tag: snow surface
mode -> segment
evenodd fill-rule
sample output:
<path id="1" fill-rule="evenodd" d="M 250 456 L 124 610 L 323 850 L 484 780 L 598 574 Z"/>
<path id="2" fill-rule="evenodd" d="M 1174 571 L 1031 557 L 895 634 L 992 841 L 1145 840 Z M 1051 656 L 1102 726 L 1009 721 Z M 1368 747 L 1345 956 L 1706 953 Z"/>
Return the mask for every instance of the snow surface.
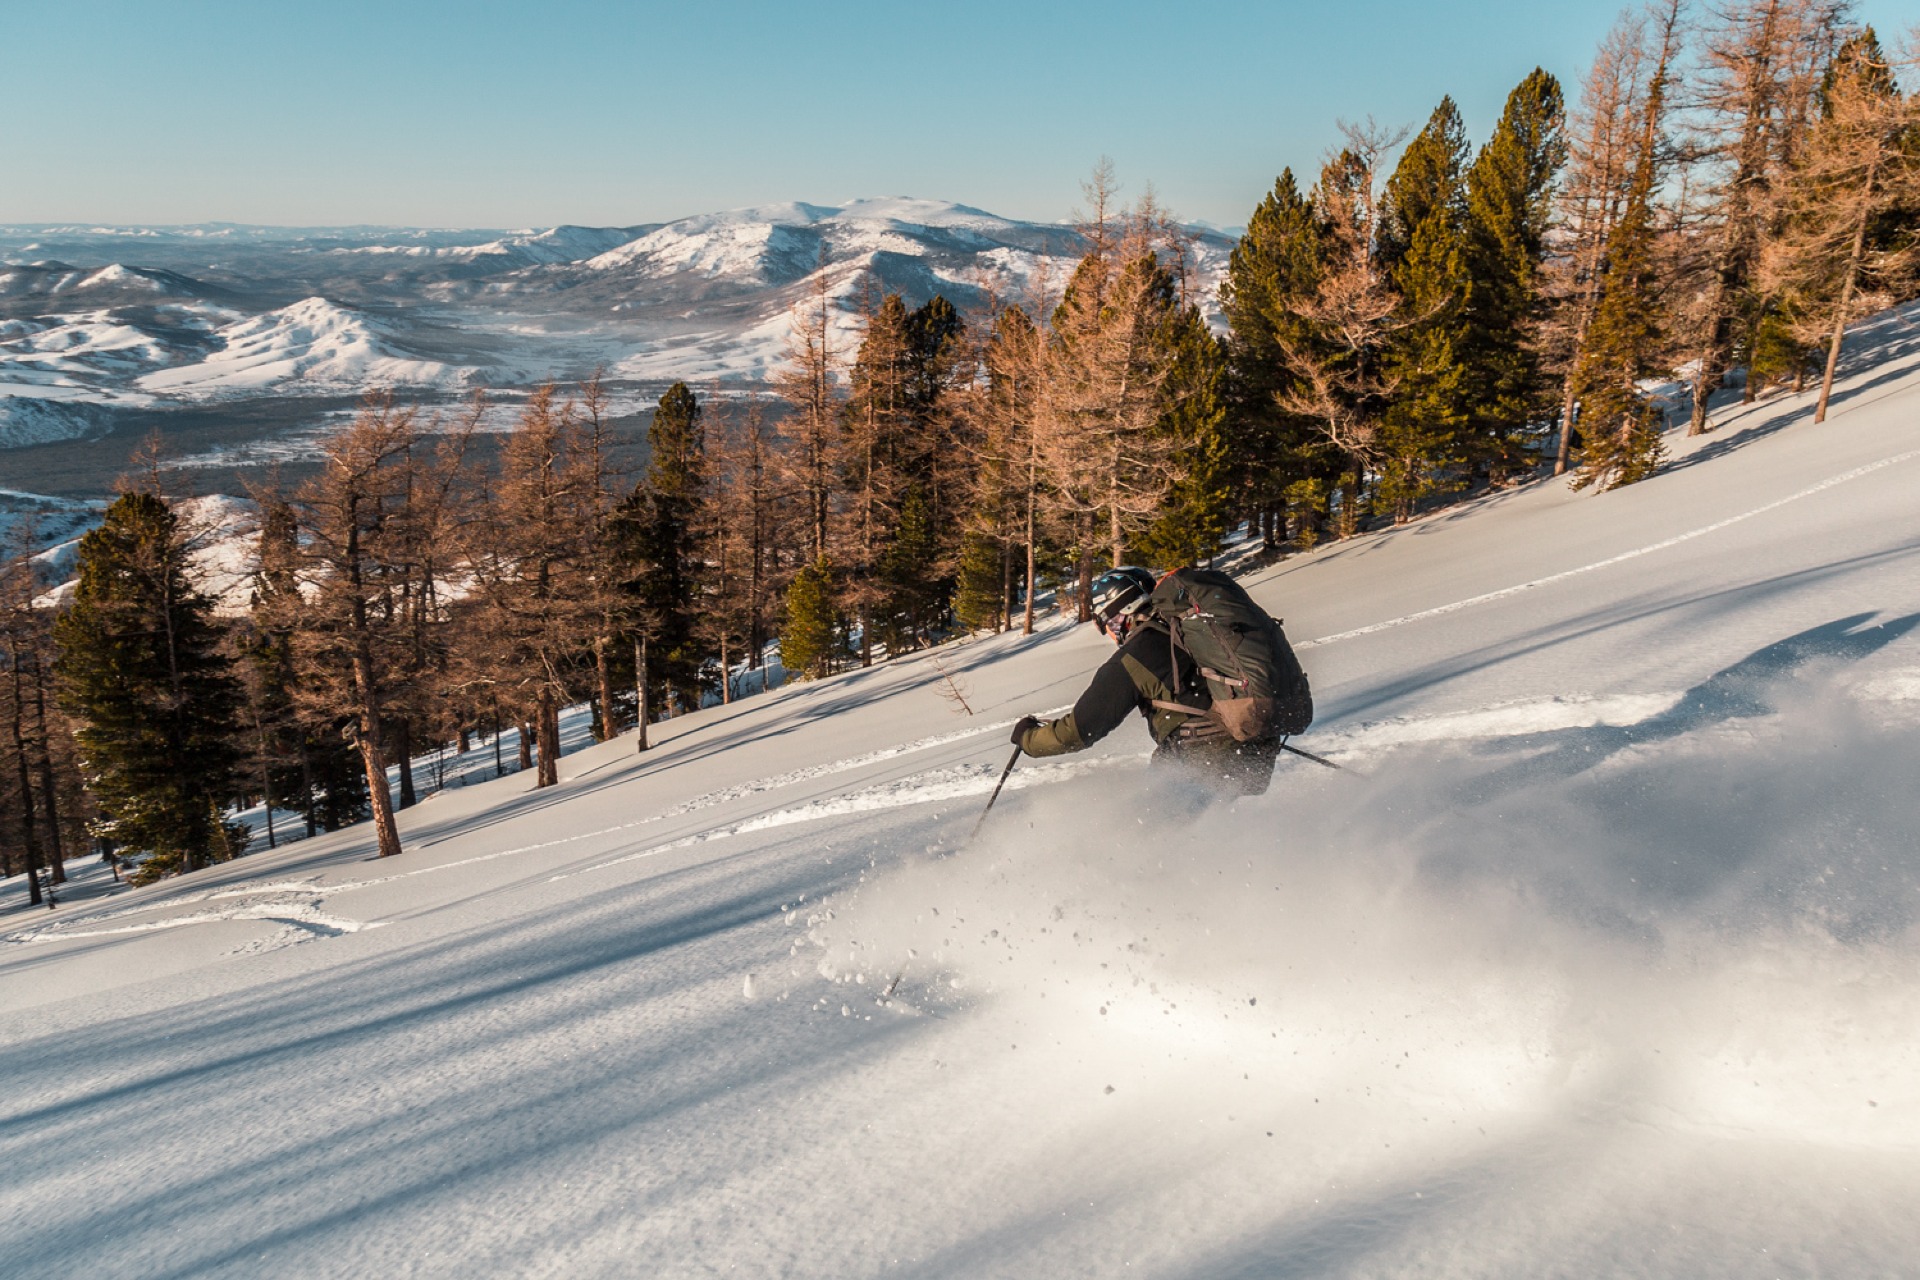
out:
<path id="1" fill-rule="evenodd" d="M 364 826 L 151 887 L 29 913 L 18 880 L 0 886 L 0 1257 L 21 1276 L 1484 1276 L 1903 1275 L 1920 1255 L 1920 850 L 1920 364 L 1897 314 L 1865 334 L 1884 358 L 1853 373 L 1821 427 L 1802 396 L 1731 412 L 1652 481 L 1600 496 L 1548 482 L 1286 561 L 1248 581 L 1285 622 L 1314 680 L 1321 720 L 1301 741 L 1348 771 L 1286 759 L 1268 796 L 1206 806 L 1192 784 L 1145 769 L 1137 724 L 1079 758 L 1025 762 L 970 845 L 1015 716 L 1070 703 L 1106 650 L 1093 633 L 1050 618 L 1037 637 L 983 637 L 939 656 L 978 714 L 958 714 L 926 654 L 660 724 L 644 756 L 627 737 L 565 756 L 560 787 L 537 793 L 521 775 L 442 790 L 401 816 L 406 853 L 378 862 Z"/>

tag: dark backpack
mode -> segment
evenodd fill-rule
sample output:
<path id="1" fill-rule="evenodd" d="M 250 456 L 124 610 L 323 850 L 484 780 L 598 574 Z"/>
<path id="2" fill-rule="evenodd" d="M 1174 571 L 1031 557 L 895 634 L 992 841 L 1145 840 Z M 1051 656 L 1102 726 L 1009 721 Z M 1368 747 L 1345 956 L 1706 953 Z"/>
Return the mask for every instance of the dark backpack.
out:
<path id="1" fill-rule="evenodd" d="M 1168 625 L 1175 647 L 1186 651 L 1206 682 L 1212 701 L 1206 718 L 1235 741 L 1245 742 L 1301 733 L 1311 724 L 1313 713 L 1309 682 L 1285 637 L 1280 622 L 1269 615 L 1227 574 L 1213 570 L 1182 568 L 1163 577 L 1150 598 L 1149 609 Z M 1175 694 L 1180 695 L 1177 654 L 1174 664 Z"/>

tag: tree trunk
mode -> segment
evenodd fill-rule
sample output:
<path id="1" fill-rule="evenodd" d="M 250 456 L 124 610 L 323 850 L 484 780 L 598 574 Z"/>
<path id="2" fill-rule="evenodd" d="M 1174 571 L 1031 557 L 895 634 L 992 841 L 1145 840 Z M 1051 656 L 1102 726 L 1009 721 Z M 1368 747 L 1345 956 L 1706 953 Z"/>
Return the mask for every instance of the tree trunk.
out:
<path id="1" fill-rule="evenodd" d="M 543 687 L 539 696 L 536 714 L 538 740 L 538 763 L 535 787 L 540 789 L 558 784 L 557 764 L 559 753 L 558 712 L 551 689 Z"/>
<path id="2" fill-rule="evenodd" d="M 271 774 L 268 742 L 260 716 L 257 704 L 250 699 L 250 706 L 255 724 L 258 747 L 258 767 L 270 850 L 278 847 L 274 822 L 274 803 L 271 788 Z"/>
<path id="3" fill-rule="evenodd" d="M 637 712 L 637 753 L 643 753 L 649 749 L 648 733 L 649 725 L 649 701 L 648 638 L 643 631 L 635 640 Z"/>
<path id="4" fill-rule="evenodd" d="M 1844 275 L 1822 381 L 1813 420 L 1816 425 L 1825 421 L 1833 384 L 1843 343 L 1844 333 L 1861 262 L 1863 258 L 1865 237 L 1871 200 L 1863 200 Z M 1867 182 L 1869 194 L 1875 179 L 1875 169 L 1869 168 Z"/>
<path id="5" fill-rule="evenodd" d="M 1011 629 L 1012 621 L 1013 589 L 1012 550 L 1010 542 L 1002 538 L 1001 543 L 1001 566 L 1002 572 L 1000 604 L 996 621 L 996 632 L 1003 632 Z"/>
<path id="6" fill-rule="evenodd" d="M 600 741 L 610 741 L 617 735 L 608 651 L 610 646 L 608 636 L 596 636 L 594 643 L 599 712 Z"/>
<path id="7" fill-rule="evenodd" d="M 518 740 L 518 770 L 523 772 L 534 767 L 533 747 L 535 732 L 532 722 L 522 719 L 517 724 Z"/>
<path id="8" fill-rule="evenodd" d="M 40 775 L 43 801 L 47 819 L 49 865 L 53 882 L 57 884 L 66 882 L 57 785 L 52 758 L 52 731 L 47 714 L 45 681 L 48 669 L 36 655 L 34 684 L 36 709 L 37 741 L 39 748 L 38 771 Z"/>
<path id="9" fill-rule="evenodd" d="M 1036 504 L 1037 498 L 1030 481 L 1026 513 L 1025 542 L 1025 590 L 1023 634 L 1029 636 L 1033 635 L 1036 586 L 1036 555 L 1035 544 Z"/>
<path id="10" fill-rule="evenodd" d="M 394 723 L 392 728 L 393 742 L 398 770 L 400 787 L 399 808 L 404 809 L 418 803 L 412 771 L 411 728 L 410 721 L 404 718 Z"/>
<path id="11" fill-rule="evenodd" d="M 305 834 L 309 839 L 317 834 L 316 804 L 313 784 L 311 754 L 304 727 L 301 731 L 300 756 L 304 802 L 304 811 Z"/>
<path id="12" fill-rule="evenodd" d="M 12 741 L 22 801 L 22 829 L 25 848 L 29 903 L 38 906 L 43 900 L 38 872 L 40 864 L 35 807 L 23 730 L 24 697 L 18 663 L 13 668 L 13 694 Z"/>
<path id="13" fill-rule="evenodd" d="M 388 780 L 386 763 L 380 748 L 377 720 L 363 712 L 358 741 L 365 768 L 380 857 L 397 856 L 401 851 Z"/>

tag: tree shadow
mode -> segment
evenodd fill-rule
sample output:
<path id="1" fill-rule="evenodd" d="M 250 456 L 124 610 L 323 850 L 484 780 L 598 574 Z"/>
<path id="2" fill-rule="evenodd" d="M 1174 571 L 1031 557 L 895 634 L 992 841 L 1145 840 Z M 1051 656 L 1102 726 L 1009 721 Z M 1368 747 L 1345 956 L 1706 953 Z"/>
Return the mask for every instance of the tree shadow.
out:
<path id="1" fill-rule="evenodd" d="M 1524 761 L 1481 777 L 1468 798 L 1479 803 L 1523 785 L 1533 786 L 1550 777 L 1568 777 L 1593 770 L 1629 748 L 1647 746 L 1736 720 L 1766 716 L 1778 709 L 1774 689 L 1780 680 L 1816 660 L 1840 663 L 1858 662 L 1920 627 L 1920 612 L 1869 625 L 1874 612 L 1846 616 L 1765 645 L 1685 691 L 1673 707 L 1630 726 L 1598 726 L 1521 736 L 1504 741 L 1501 750 L 1528 754 Z"/>

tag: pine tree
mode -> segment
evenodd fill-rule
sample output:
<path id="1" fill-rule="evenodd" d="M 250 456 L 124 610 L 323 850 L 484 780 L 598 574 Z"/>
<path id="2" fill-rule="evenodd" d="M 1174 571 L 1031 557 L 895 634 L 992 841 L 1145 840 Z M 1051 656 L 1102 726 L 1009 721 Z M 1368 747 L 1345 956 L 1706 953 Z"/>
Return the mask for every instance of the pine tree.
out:
<path id="1" fill-rule="evenodd" d="M 786 364 L 775 374 L 776 389 L 789 410 L 780 427 L 788 443 L 784 456 L 791 493 L 800 500 L 802 530 L 809 557 L 817 562 L 829 556 L 833 546 L 834 461 L 840 394 L 836 381 L 840 359 L 833 323 L 835 307 L 824 245 L 806 297 L 792 309 Z"/>
<path id="2" fill-rule="evenodd" d="M 833 670 L 838 628 L 838 616 L 834 604 L 834 571 L 830 561 L 822 558 L 809 563 L 797 573 L 788 588 L 786 621 L 780 636 L 781 661 L 786 670 L 799 678 L 810 679 L 828 674 Z"/>
<path id="3" fill-rule="evenodd" d="M 1697 337 L 1690 436 L 1708 430 L 1709 396 L 1720 385 L 1737 348 L 1749 346 L 1767 307 L 1756 276 L 1775 201 L 1774 187 L 1802 149 L 1821 68 L 1830 57 L 1848 4 L 1843 0 L 1738 0 L 1708 11 L 1695 83 L 1698 159 L 1705 166 L 1703 219 L 1691 237 L 1701 243 L 1698 300 L 1687 320 Z"/>
<path id="4" fill-rule="evenodd" d="M 1542 371 L 1537 338 L 1546 313 L 1542 276 L 1557 176 L 1567 160 L 1563 96 L 1557 79 L 1537 67 L 1510 93 L 1495 131 L 1466 174 L 1463 264 L 1467 278 L 1459 318 L 1461 336 L 1456 354 L 1462 365 L 1462 402 L 1468 411 L 1466 453 L 1495 480 L 1524 466 L 1524 429 L 1551 413 L 1552 393 Z"/>
<path id="5" fill-rule="evenodd" d="M 1272 543 L 1284 536 L 1311 542 L 1324 511 L 1319 503 L 1300 500 L 1309 491 L 1323 492 L 1338 464 L 1314 428 L 1313 420 L 1287 407 L 1298 386 L 1285 352 L 1304 345 L 1307 327 L 1298 306 L 1314 295 L 1324 266 L 1325 232 L 1311 203 L 1299 192 L 1291 171 L 1286 170 L 1249 217 L 1247 228 L 1232 252 L 1220 300 L 1229 325 L 1226 436 L 1238 506 L 1254 514 Z"/>
<path id="6" fill-rule="evenodd" d="M 1406 523 L 1420 500 L 1460 484 L 1449 474 L 1466 460 L 1465 437 L 1470 415 L 1466 371 L 1460 354 L 1467 341 L 1462 320 L 1468 280 L 1459 226 L 1444 208 L 1438 208 L 1422 222 L 1395 273 L 1409 322 L 1394 338 L 1385 362 L 1394 385 L 1373 446 L 1379 469 L 1377 501 L 1391 508 L 1395 523 Z"/>
<path id="7" fill-rule="evenodd" d="M 416 412 L 396 406 L 390 394 L 371 394 L 352 423 L 322 441 L 322 467 L 292 498 L 302 533 L 297 544 L 300 584 L 306 600 L 293 634 L 298 696 L 304 715 L 340 718 L 359 755 L 380 857 L 401 853 L 388 777 L 389 705 L 396 698 L 412 653 L 407 617 L 395 606 L 414 535 L 407 528 L 408 460 L 422 444 Z"/>
<path id="8" fill-rule="evenodd" d="M 301 704 L 294 637 L 302 626 L 307 603 L 299 584 L 300 557 L 298 515 L 287 501 L 270 494 L 261 497 L 261 528 L 258 553 L 259 565 L 250 613 L 251 633 L 241 648 L 251 666 L 246 679 L 257 713 L 256 733 L 264 737 L 270 790 L 279 802 L 299 807 L 309 836 L 362 820 L 368 813 L 364 772 L 356 767 L 352 745 L 343 731 L 347 722 L 337 710 L 321 714 Z"/>
<path id="9" fill-rule="evenodd" d="M 703 611 L 710 624 L 710 647 L 725 653 L 735 644 L 743 651 L 748 668 L 759 669 L 768 640 L 775 631 L 770 612 L 776 605 L 780 552 L 789 508 L 764 400 L 752 395 L 722 400 L 716 444 L 709 452 L 710 480 L 702 525 L 716 566 L 710 609 Z"/>
<path id="10" fill-rule="evenodd" d="M 1663 310 L 1656 253 L 1653 203 L 1670 65 L 1677 49 L 1677 3 L 1669 11 L 1645 106 L 1624 209 L 1607 242 L 1597 305 L 1574 373 L 1587 452 L 1575 488 L 1597 485 L 1606 490 L 1651 476 L 1663 455 L 1664 411 L 1640 391 L 1639 383 L 1657 372 L 1663 344 Z"/>
<path id="11" fill-rule="evenodd" d="M 627 559 L 633 570 L 629 583 L 648 642 L 649 675 L 677 697 L 697 706 L 705 654 L 699 642 L 699 615 L 705 594 L 706 563 L 702 511 L 708 492 L 708 467 L 701 405 L 685 383 L 676 383 L 663 394 L 649 428 L 650 461 L 646 477 L 627 510 L 633 519 Z"/>
<path id="12" fill-rule="evenodd" d="M 1560 377 L 1560 402 L 1554 475 L 1564 475 L 1572 461 L 1579 387 L 1579 363 L 1599 303 L 1608 243 L 1626 205 L 1634 173 L 1634 158 L 1654 66 L 1661 61 L 1660 49 L 1653 45 L 1646 13 L 1629 10 L 1621 15 L 1601 45 L 1582 85 L 1580 103 L 1569 132 L 1569 165 L 1557 199 L 1561 249 L 1546 265 L 1548 320 L 1541 335 L 1545 361 Z"/>
<path id="13" fill-rule="evenodd" d="M 956 621 L 967 631 L 1001 629 L 1008 615 L 1003 588 L 1006 566 L 1005 546 L 988 532 L 970 529 L 963 536 L 958 565 L 956 589 L 952 605 Z"/>
<path id="14" fill-rule="evenodd" d="M 592 491 L 592 466 L 584 450 L 577 400 L 560 400 L 551 383 L 534 392 L 501 448 L 498 473 L 475 521 L 469 557 L 477 584 L 484 650 L 467 656 L 473 680 L 492 679 L 502 702 L 532 729 L 536 750 L 536 788 L 558 784 L 559 711 L 588 687 L 584 676 L 601 610 L 589 587 L 596 561 L 589 546 L 598 495 Z"/>
<path id="15" fill-rule="evenodd" d="M 908 310 L 899 294 L 888 294 L 876 309 L 869 306 L 863 338 L 851 370 L 849 397 L 841 413 L 842 432 L 839 444 L 839 470 L 848 508 L 843 525 L 841 604 L 853 613 L 860 636 L 861 666 L 871 666 L 877 613 L 887 592 L 880 575 L 880 563 L 893 537 L 902 498 L 918 467 L 922 446 L 918 429 L 918 400 Z"/>
<path id="16" fill-rule="evenodd" d="M 1150 562 L 1168 566 L 1203 564 L 1222 548 L 1234 506 L 1234 461 L 1228 425 L 1226 345 L 1212 333 L 1197 306 L 1188 305 L 1168 317 L 1162 339 L 1170 354 L 1170 366 L 1163 394 L 1164 408 L 1158 428 L 1173 444 L 1172 466 L 1174 474 L 1156 518 L 1139 537 L 1136 549 Z"/>
<path id="17" fill-rule="evenodd" d="M 973 376 L 967 356 L 967 326 L 957 309 L 943 295 L 936 294 L 906 317 L 908 387 L 913 427 L 910 478 L 921 486 L 943 564 L 957 546 L 960 519 L 972 488 L 972 477 L 962 461 L 971 442 L 961 438 L 969 420 L 955 411 L 952 399 L 957 385 Z M 942 592 L 950 596 L 952 586 L 949 574 L 942 579 Z"/>
<path id="18" fill-rule="evenodd" d="M 1419 500 L 1450 487 L 1449 470 L 1463 461 L 1463 437 L 1470 414 L 1462 359 L 1467 288 L 1464 167 L 1467 149 L 1459 113 L 1450 98 L 1443 99 L 1422 131 L 1407 145 L 1383 195 L 1380 268 L 1388 272 L 1402 302 L 1402 325 L 1381 354 L 1392 389 L 1371 450 L 1378 466 L 1377 501 L 1392 509 L 1396 524 L 1409 520 Z"/>
<path id="19" fill-rule="evenodd" d="M 1920 203 L 1920 103 L 1900 93 L 1871 26 L 1841 46 L 1820 90 L 1818 119 L 1785 193 L 1787 213 L 1782 231 L 1769 249 L 1764 271 L 1769 283 L 1800 314 L 1802 339 L 1824 338 L 1825 364 L 1813 421 L 1825 421 L 1848 323 L 1865 310 L 1888 302 L 1888 292 L 1908 282 L 1914 257 L 1913 212 Z"/>
<path id="20" fill-rule="evenodd" d="M 1300 323 L 1290 334 L 1274 333 L 1292 381 L 1280 395 L 1285 408 L 1312 422 L 1324 441 L 1345 463 L 1339 488 L 1338 533 L 1347 537 L 1359 531 L 1367 497 L 1367 479 L 1381 456 L 1380 428 L 1398 381 L 1389 363 L 1395 338 L 1414 321 L 1373 250 L 1378 233 L 1378 171 L 1383 156 L 1403 135 L 1368 126 L 1344 125 L 1348 146 L 1327 161 L 1312 196 L 1323 234 L 1321 268 L 1311 293 L 1294 304 Z"/>
<path id="21" fill-rule="evenodd" d="M 891 654 L 906 652 L 924 645 L 944 609 L 951 585 L 944 580 L 937 563 L 937 540 L 931 500 L 918 483 L 911 485 L 903 499 L 896 528 L 876 570 L 883 595 L 878 615 L 881 638 Z"/>
<path id="22" fill-rule="evenodd" d="M 43 902 L 40 875 L 44 871 L 56 885 L 65 881 L 64 858 L 84 840 L 88 803 L 70 725 L 54 704 L 53 610 L 36 604 L 40 589 L 32 553 L 31 523 L 16 527 L 13 543 L 18 550 L 0 562 L 0 726 L 0 838 L 0 874 L 12 875 L 24 872 L 29 903 Z"/>
<path id="23" fill-rule="evenodd" d="M 1012 305 L 996 316 L 981 356 L 983 382 L 972 402 L 983 465 L 983 477 L 972 532 L 998 541 L 1002 551 L 1002 614 L 1011 626 L 1014 548 L 1020 549 L 1019 571 L 1023 585 L 1023 633 L 1031 635 L 1034 627 L 1034 602 L 1046 498 L 1038 420 L 1042 405 L 1048 353 L 1047 338 L 1024 307 Z"/>
<path id="24" fill-rule="evenodd" d="M 1381 194 L 1375 249 L 1381 271 L 1396 276 L 1420 229 L 1436 218 L 1457 231 L 1463 219 L 1463 178 L 1469 154 L 1462 117 L 1450 96 L 1444 97 L 1420 132 L 1406 145 Z"/>
<path id="25" fill-rule="evenodd" d="M 103 524 L 80 541 L 78 582 L 71 606 L 55 625 L 60 701 L 81 723 L 76 735 L 101 815 L 99 832 L 123 848 L 147 853 L 141 879 L 198 868 L 244 851 L 244 829 L 225 823 L 221 811 L 236 791 L 237 754 L 232 739 L 241 694 L 220 644 L 209 601 L 189 580 L 187 550 L 175 515 L 151 493 L 124 493 L 108 509 Z"/>
<path id="26" fill-rule="evenodd" d="M 1172 320 L 1177 309 L 1175 276 L 1160 262 L 1157 227 L 1136 214 L 1116 236 L 1110 228 L 1094 239 L 1110 246 L 1083 256 L 1053 316 L 1053 336 L 1038 414 L 1040 450 L 1057 505 L 1069 519 L 1083 614 L 1095 558 L 1104 551 L 1114 566 L 1126 563 L 1130 544 L 1153 522 L 1178 474 L 1177 443 L 1162 427 L 1166 384 L 1173 371 Z"/>

